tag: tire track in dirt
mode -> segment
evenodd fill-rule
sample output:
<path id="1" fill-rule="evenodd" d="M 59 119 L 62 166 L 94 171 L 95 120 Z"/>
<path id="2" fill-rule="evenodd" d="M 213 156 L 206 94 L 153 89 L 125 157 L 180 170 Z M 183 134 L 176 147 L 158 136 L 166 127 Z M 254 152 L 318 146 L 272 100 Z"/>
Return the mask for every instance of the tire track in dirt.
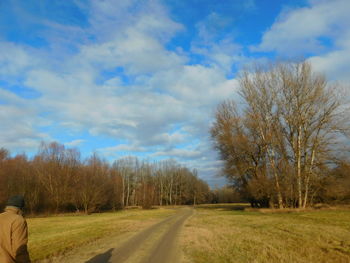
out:
<path id="1" fill-rule="evenodd" d="M 163 262 L 172 263 L 178 261 L 179 252 L 177 246 L 176 248 L 176 243 L 178 235 L 182 226 L 187 218 L 191 216 L 193 212 L 192 210 L 189 210 L 173 223 L 167 231 L 158 242 L 156 246 L 150 254 L 149 258 L 140 262 L 145 263 L 165 263 Z"/>
<path id="2" fill-rule="evenodd" d="M 193 211 L 194 210 L 187 208 L 179 210 L 179 213 L 175 214 L 137 234 L 122 245 L 116 248 L 112 248 L 103 253 L 96 256 L 85 262 L 88 263 L 121 263 L 126 261 L 131 257 L 132 257 L 140 251 L 142 247 L 147 246 L 148 239 L 159 232 L 163 232 L 159 239 L 151 249 L 148 255 L 147 255 L 140 261 L 143 263 L 153 263 L 176 262 L 177 251 L 176 244 L 176 239 L 182 225 L 188 217 L 192 215 Z M 166 228 L 165 233 L 163 228 Z"/>

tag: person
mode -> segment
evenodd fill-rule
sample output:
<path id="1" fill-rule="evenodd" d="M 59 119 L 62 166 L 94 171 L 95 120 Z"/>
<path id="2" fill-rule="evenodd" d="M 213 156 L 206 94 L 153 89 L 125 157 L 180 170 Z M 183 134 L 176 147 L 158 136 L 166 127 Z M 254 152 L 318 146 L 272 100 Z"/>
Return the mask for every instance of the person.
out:
<path id="1" fill-rule="evenodd" d="M 0 214 L 0 263 L 31 263 L 27 248 L 28 236 L 28 230 L 26 221 L 22 215 L 22 211 L 25 204 L 23 196 L 18 195 L 10 197 L 8 201 L 4 212 Z"/>

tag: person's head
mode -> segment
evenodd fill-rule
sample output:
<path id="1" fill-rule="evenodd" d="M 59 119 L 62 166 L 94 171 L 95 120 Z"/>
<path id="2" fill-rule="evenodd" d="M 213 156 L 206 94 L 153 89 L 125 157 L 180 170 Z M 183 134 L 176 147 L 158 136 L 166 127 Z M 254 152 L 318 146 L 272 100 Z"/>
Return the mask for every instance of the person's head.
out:
<path id="1" fill-rule="evenodd" d="M 9 198 L 6 205 L 9 206 L 17 207 L 18 208 L 22 210 L 23 210 L 23 209 L 25 205 L 24 197 L 20 195 L 15 195 L 17 196 L 13 196 Z"/>

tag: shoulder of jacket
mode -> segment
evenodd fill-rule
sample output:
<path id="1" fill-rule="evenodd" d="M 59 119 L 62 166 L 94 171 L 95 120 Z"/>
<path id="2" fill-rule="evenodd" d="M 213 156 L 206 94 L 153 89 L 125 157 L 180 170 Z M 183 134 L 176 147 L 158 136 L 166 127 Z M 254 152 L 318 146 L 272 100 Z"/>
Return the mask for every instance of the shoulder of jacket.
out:
<path id="1" fill-rule="evenodd" d="M 5 213 L 0 214 L 0 219 L 1 223 L 3 223 L 7 225 L 20 225 L 24 223 L 25 223 L 25 219 L 20 215 L 9 212 L 5 212 Z"/>
<path id="2" fill-rule="evenodd" d="M 16 214 L 12 214 L 10 218 L 12 222 L 12 224 L 21 224 L 26 223 L 26 222 L 23 216 L 21 215 Z"/>

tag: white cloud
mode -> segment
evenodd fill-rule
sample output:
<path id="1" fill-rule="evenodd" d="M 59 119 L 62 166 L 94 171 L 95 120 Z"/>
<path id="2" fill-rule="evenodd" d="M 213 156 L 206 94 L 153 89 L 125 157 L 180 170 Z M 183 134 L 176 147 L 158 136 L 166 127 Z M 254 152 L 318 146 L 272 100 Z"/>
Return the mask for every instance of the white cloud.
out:
<path id="1" fill-rule="evenodd" d="M 204 19 L 196 24 L 196 28 L 198 32 L 198 35 L 199 39 L 207 44 L 211 44 L 212 40 L 216 38 L 218 34 L 221 34 L 222 30 L 229 26 L 232 21 L 232 17 L 223 16 L 220 14 L 213 12 L 212 12 Z"/>
<path id="2" fill-rule="evenodd" d="M 163 42 L 168 40 L 176 32 L 183 29 L 182 25 L 170 19 L 168 12 L 165 7 L 158 0 L 146 1 L 126 0 L 124 1 L 92 1 L 87 5 L 85 7 L 90 14 L 89 20 L 91 27 L 88 31 L 96 36 L 99 41 L 108 41 L 121 34 L 119 29 L 131 27 L 135 28 L 137 32 L 142 32 Z"/>
<path id="3" fill-rule="evenodd" d="M 232 38 L 226 38 L 216 43 L 212 42 L 209 44 L 205 44 L 201 43 L 201 44 L 196 43 L 192 45 L 191 51 L 197 54 L 203 55 L 205 58 L 204 60 L 206 64 L 219 67 L 226 72 L 230 73 L 234 64 L 243 63 L 246 59 L 242 52 L 242 46 L 236 44 Z"/>
<path id="4" fill-rule="evenodd" d="M 197 150 L 181 149 L 172 149 L 168 151 L 162 151 L 154 153 L 152 156 L 160 156 L 167 157 L 185 159 L 189 159 L 198 158 L 203 154 Z"/>
<path id="5" fill-rule="evenodd" d="M 242 46 L 235 42 L 231 30 L 227 28 L 232 25 L 232 18 L 215 13 L 211 13 L 204 19 L 196 24 L 196 28 L 198 32 L 197 36 L 191 44 L 191 52 L 194 54 L 198 54 L 203 56 L 203 64 L 219 67 L 227 73 L 231 73 L 232 65 L 243 62 L 245 58 L 242 51 Z M 246 1 L 248 5 L 243 8 L 249 8 L 249 3 Z"/>
<path id="6" fill-rule="evenodd" d="M 49 135 L 39 131 L 37 129 L 40 125 L 46 123 L 41 118 L 37 116 L 38 113 L 33 105 L 27 102 L 27 100 L 23 99 L 12 93 L 4 90 L 0 88 L 0 121 L 1 125 L 0 134 L 0 146 L 17 152 L 28 151 L 32 151 L 37 148 L 41 140 L 46 140 L 51 139 Z"/>
<path id="7" fill-rule="evenodd" d="M 76 139 L 78 140 L 75 140 L 68 142 L 65 143 L 63 144 L 69 147 L 77 147 L 79 146 L 87 140 L 81 139 Z"/>
<path id="8" fill-rule="evenodd" d="M 6 42 L 0 42 L 0 74 L 2 78 L 16 75 L 16 76 L 22 73 L 27 69 L 34 66 L 37 62 L 37 59 L 29 55 L 27 51 L 22 47 L 12 43 Z"/>
<path id="9" fill-rule="evenodd" d="M 275 51 L 279 56 L 286 57 L 293 57 L 303 55 L 309 53 L 314 54 L 307 59 L 312 63 L 314 69 L 319 72 L 326 74 L 329 80 L 347 83 L 350 79 L 350 21 L 349 17 L 350 7 L 350 1 L 346 0 L 338 0 L 330 1 L 322 0 L 318 1 L 314 0 L 310 0 L 307 7 L 292 9 L 287 9 L 282 12 L 270 29 L 265 32 L 259 45 L 251 48 L 254 51 Z"/>
<path id="10" fill-rule="evenodd" d="M 123 152 L 142 152 L 146 151 L 146 148 L 137 146 L 134 144 L 118 144 L 120 145 L 110 147 L 100 148 L 99 151 L 109 154 L 113 153 L 114 154 L 122 151 Z"/>
<path id="11" fill-rule="evenodd" d="M 184 58 L 172 52 L 166 51 L 161 44 L 155 39 L 137 31 L 129 29 L 124 38 L 114 40 L 100 44 L 89 45 L 82 47 L 80 57 L 81 63 L 86 63 L 98 65 L 102 69 L 122 67 L 130 74 L 136 75 L 137 74 L 144 74 L 153 73 L 160 70 L 170 68 L 184 62 Z"/>
<path id="12" fill-rule="evenodd" d="M 200 65 L 184 65 L 184 66 L 167 71 L 158 73 L 150 80 L 150 85 L 156 88 L 162 88 L 180 100 L 190 102 L 195 104 L 195 106 L 206 105 L 214 105 L 223 98 L 230 96 L 234 91 L 234 80 L 227 80 L 224 72 L 216 67 L 207 67 Z"/>
<path id="13" fill-rule="evenodd" d="M 328 45 L 323 43 L 322 37 L 335 41 L 335 45 L 339 44 L 337 39 L 341 39 L 345 32 L 348 32 L 350 24 L 349 16 L 350 8 L 350 2 L 347 0 L 340 0 L 328 1 L 324 0 L 318 1 L 309 1 L 309 6 L 286 11 L 282 12 L 278 18 L 268 31 L 264 33 L 262 41 L 257 47 L 253 47 L 252 50 L 257 51 L 275 51 L 282 55 L 287 56 L 301 55 L 307 52 L 317 53 L 326 51 Z"/>
<path id="14" fill-rule="evenodd" d="M 329 80 L 343 82 L 348 84 L 350 80 L 350 73 L 349 75 L 350 69 L 350 27 L 347 35 L 338 40 L 340 48 L 322 55 L 309 58 L 309 60 L 312 64 L 315 70 L 326 74 Z"/>

